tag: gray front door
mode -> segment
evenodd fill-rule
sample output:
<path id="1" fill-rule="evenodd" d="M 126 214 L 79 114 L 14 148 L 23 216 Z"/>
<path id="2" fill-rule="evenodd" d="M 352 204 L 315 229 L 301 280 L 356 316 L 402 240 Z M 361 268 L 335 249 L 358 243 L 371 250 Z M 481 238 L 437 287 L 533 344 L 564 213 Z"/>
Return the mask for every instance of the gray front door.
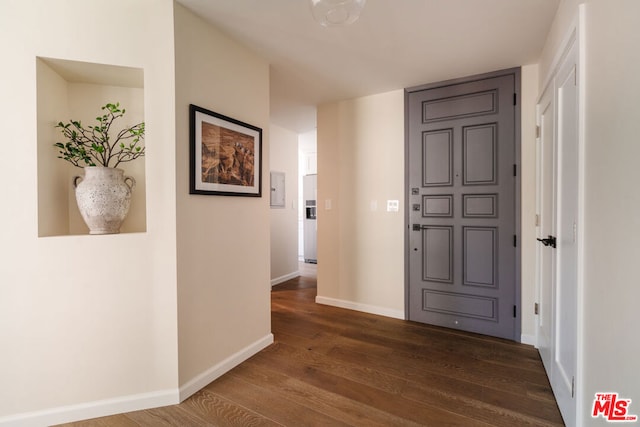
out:
<path id="1" fill-rule="evenodd" d="M 517 69 L 455 83 L 407 91 L 409 178 L 408 182 L 409 218 L 408 256 L 409 260 L 408 310 L 410 320 L 520 341 L 517 335 L 519 282 L 516 272 L 517 253 L 516 208 L 517 141 L 516 134 L 516 93 Z"/>

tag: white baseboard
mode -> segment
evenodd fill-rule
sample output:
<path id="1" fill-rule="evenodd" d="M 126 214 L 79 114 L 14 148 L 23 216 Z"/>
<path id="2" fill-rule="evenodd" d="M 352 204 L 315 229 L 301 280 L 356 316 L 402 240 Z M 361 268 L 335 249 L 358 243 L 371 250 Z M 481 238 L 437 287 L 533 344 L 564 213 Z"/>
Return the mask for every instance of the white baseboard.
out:
<path id="1" fill-rule="evenodd" d="M 535 335 L 521 334 L 521 342 L 522 344 L 526 344 L 534 346 L 538 345 L 537 344 Z"/>
<path id="2" fill-rule="evenodd" d="M 270 332 L 268 335 L 253 343 L 197 376 L 179 388 L 179 401 L 182 402 L 195 393 L 207 385 L 265 348 L 274 342 L 274 336 Z"/>
<path id="3" fill-rule="evenodd" d="M 59 424 L 129 412 L 171 405 L 179 403 L 178 389 L 153 392 L 119 397 L 115 398 L 89 402 L 26 413 L 18 414 L 6 417 L 0 417 L 0 427 L 39 427 Z"/>
<path id="4" fill-rule="evenodd" d="M 348 309 L 388 317 L 404 320 L 405 318 L 405 314 L 403 310 L 396 310 L 384 307 L 370 305 L 343 300 L 319 296 L 317 296 L 315 300 L 316 303 Z"/>
<path id="5" fill-rule="evenodd" d="M 273 333 L 266 336 L 236 353 L 193 379 L 180 388 L 120 397 L 60 407 L 38 411 L 18 414 L 0 418 L 0 427 L 39 427 L 77 421 L 176 404 L 180 403 L 205 386 L 274 342 Z"/>
<path id="6" fill-rule="evenodd" d="M 277 278 L 271 279 L 271 286 L 274 286 L 300 276 L 300 271 L 297 271 L 281 276 Z"/>

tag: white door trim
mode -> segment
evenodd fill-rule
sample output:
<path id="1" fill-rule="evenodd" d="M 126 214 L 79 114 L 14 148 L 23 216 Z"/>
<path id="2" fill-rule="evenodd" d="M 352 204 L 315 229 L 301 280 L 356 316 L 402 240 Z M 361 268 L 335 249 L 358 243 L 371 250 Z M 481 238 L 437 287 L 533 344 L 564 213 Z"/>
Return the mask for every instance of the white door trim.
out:
<path id="1" fill-rule="evenodd" d="M 576 343 L 577 347 L 576 374 L 577 378 L 575 386 L 576 410 L 576 425 L 583 425 L 590 416 L 586 411 L 590 411 L 590 407 L 585 407 L 585 402 L 590 401 L 588 396 L 584 396 L 584 338 L 585 334 L 584 327 L 584 276 L 585 208 L 585 152 L 586 140 L 585 135 L 586 93 L 586 33 L 585 29 L 586 7 L 584 3 L 578 6 L 577 33 L 577 44 L 578 52 L 577 57 L 578 115 L 578 221 L 578 234 L 580 238 L 577 245 L 577 338 Z"/>

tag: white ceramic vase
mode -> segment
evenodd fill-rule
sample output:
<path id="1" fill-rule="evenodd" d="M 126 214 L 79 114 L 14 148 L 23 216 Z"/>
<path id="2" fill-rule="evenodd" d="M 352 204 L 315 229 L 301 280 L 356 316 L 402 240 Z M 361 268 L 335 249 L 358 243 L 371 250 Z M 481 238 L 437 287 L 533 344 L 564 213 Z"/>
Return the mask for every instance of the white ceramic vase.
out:
<path id="1" fill-rule="evenodd" d="M 85 222 L 89 228 L 91 234 L 116 234 L 120 232 L 120 228 L 129 210 L 131 197 L 131 193 L 135 186 L 135 179 L 125 175 L 122 169 L 99 167 L 84 167 L 85 176 L 75 176 L 73 180 L 78 208 Z"/>

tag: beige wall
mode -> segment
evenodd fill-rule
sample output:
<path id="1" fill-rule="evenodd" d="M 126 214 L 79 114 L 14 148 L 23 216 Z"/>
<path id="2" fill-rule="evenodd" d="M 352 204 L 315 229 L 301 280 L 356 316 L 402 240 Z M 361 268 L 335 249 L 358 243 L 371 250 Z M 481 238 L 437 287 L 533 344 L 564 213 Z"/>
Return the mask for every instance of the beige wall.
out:
<path id="1" fill-rule="evenodd" d="M 271 342 L 269 308 L 269 213 L 268 182 L 263 182 L 263 198 L 188 195 L 188 106 L 190 102 L 263 128 L 263 153 L 269 153 L 269 64 L 222 35 L 183 8 L 168 0 L 113 0 L 107 9 L 83 0 L 4 3 L 0 23 L 2 53 L 11 66 L 1 69 L 0 90 L 6 95 L 0 109 L 0 120 L 5 132 L 3 152 L 13 154 L 0 156 L 0 175 L 6 183 L 0 218 L 6 226 L 0 245 L 0 339 L 3 348 L 0 369 L 0 425 L 32 424 L 42 425 L 175 403 L 220 375 Z M 137 105 L 128 107 L 134 115 L 144 109 L 147 151 L 138 185 L 146 189 L 146 218 L 132 218 L 141 232 L 105 236 L 67 235 L 76 231 L 66 212 L 68 184 L 63 164 L 47 161 L 55 138 L 51 128 L 58 117 L 82 113 L 89 98 L 106 88 L 69 83 L 36 59 L 43 57 L 144 69 L 144 98 L 114 87 L 101 94 L 124 96 Z M 47 219 L 48 207 L 64 213 L 52 220 Z M 57 230 L 49 237 L 38 237 L 40 228 Z M 269 156 L 263 156 L 263 173 L 269 170 Z M 180 36 L 174 41 L 174 25 Z"/>
<path id="2" fill-rule="evenodd" d="M 72 193 L 71 178 L 77 169 L 70 164 L 57 158 L 58 154 L 52 143 L 60 141 L 60 134 L 54 126 L 57 122 L 68 119 L 68 91 L 69 83 L 41 59 L 36 59 L 37 118 L 37 157 L 35 165 L 37 169 L 38 221 L 38 235 L 42 237 L 46 236 L 65 235 L 70 234 L 70 215 L 72 206 L 71 202 L 75 202 L 75 196 L 71 200 L 69 195 Z"/>
<path id="3" fill-rule="evenodd" d="M 318 301 L 396 317 L 404 317 L 404 90 L 391 92 L 319 106 L 318 114 Z M 400 212 L 386 212 L 386 200 L 399 200 Z"/>
<path id="4" fill-rule="evenodd" d="M 298 274 L 298 156 L 298 134 L 291 131 L 275 125 L 270 125 L 270 170 L 285 173 L 285 208 L 270 208 L 271 232 L 271 284 L 279 283 Z"/>
<path id="5" fill-rule="evenodd" d="M 179 372 L 182 399 L 223 373 L 226 359 L 237 357 L 239 362 L 247 347 L 258 349 L 270 342 L 270 288 L 269 147 L 269 64 L 228 38 L 180 5 L 175 5 L 176 99 L 176 159 L 177 247 Z M 262 128 L 263 132 L 262 153 L 262 198 L 189 195 L 189 103 Z"/>
<path id="6" fill-rule="evenodd" d="M 317 194 L 317 258 L 319 264 L 317 270 L 317 295 L 339 298 L 341 285 L 339 269 L 343 256 L 338 242 L 341 230 L 338 201 L 341 194 L 341 168 L 340 155 L 341 133 L 340 129 L 341 111 L 339 102 L 319 106 L 317 110 L 317 169 L 318 173 Z M 331 209 L 325 208 L 329 205 Z"/>
<path id="7" fill-rule="evenodd" d="M 176 402 L 178 350 L 176 312 L 174 137 L 175 133 L 172 5 L 170 1 L 144 0 L 112 0 L 106 9 L 103 4 L 81 0 L 53 1 L 3 2 L 0 17 L 0 46 L 3 56 L 0 84 L 3 101 L 0 105 L 0 125 L 4 132 L 0 162 L 0 177 L 6 184 L 0 211 L 0 220 L 4 228 L 0 242 L 0 341 L 2 345 L 0 369 L 0 423 L 21 413 L 42 414 L 51 409 L 83 411 L 75 405 L 97 401 L 94 415 L 109 405 L 109 410 L 121 409 L 130 404 L 140 407 L 152 400 L 154 405 Z M 104 236 L 78 236 L 38 237 L 38 204 L 40 192 L 37 170 L 37 56 L 143 68 L 145 73 L 145 113 L 148 154 L 146 158 L 147 200 L 147 232 Z M 56 109 L 66 104 L 52 102 L 49 108 Z"/>

